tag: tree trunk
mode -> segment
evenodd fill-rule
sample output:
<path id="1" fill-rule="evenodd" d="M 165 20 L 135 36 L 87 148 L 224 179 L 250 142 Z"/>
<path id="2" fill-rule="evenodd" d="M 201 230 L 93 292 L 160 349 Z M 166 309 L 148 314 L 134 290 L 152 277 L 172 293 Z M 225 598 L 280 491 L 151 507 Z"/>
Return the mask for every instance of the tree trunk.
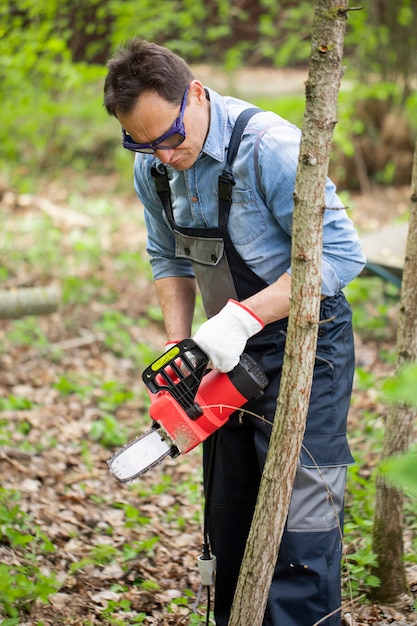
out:
<path id="1" fill-rule="evenodd" d="M 387 483 L 381 474 L 377 480 L 376 503 L 373 532 L 373 551 L 378 555 L 378 564 L 372 572 L 380 578 L 382 584 L 371 593 L 375 599 L 387 603 L 394 602 L 399 596 L 407 591 L 406 577 L 404 563 L 403 530 L 404 526 L 403 513 L 403 494 Z M 417 362 L 417 143 L 416 141 L 411 186 L 411 203 L 408 234 L 403 274 L 397 341 L 397 353 L 396 371 L 398 375 L 404 365 Z M 406 451 L 409 447 L 417 412 L 416 408 L 405 405 L 394 405 L 387 417 L 382 455 L 383 459 Z"/>
<path id="2" fill-rule="evenodd" d="M 314 19 L 308 81 L 306 85 L 306 105 L 296 182 L 293 224 L 292 259 L 292 295 L 281 385 L 269 449 L 262 477 L 258 498 L 229 621 L 229 626 L 258 626 L 262 623 L 271 582 L 288 511 L 304 430 L 310 395 L 315 355 L 320 300 L 323 216 L 325 208 L 325 186 L 333 131 L 336 119 L 337 100 L 342 74 L 342 56 L 348 6 L 347 0 L 317 0 Z"/>
<path id="3" fill-rule="evenodd" d="M 56 311 L 58 307 L 60 295 L 59 290 L 56 286 L 23 288 L 0 291 L 0 319 L 14 319 L 29 315 L 39 315 L 48 314 Z"/>

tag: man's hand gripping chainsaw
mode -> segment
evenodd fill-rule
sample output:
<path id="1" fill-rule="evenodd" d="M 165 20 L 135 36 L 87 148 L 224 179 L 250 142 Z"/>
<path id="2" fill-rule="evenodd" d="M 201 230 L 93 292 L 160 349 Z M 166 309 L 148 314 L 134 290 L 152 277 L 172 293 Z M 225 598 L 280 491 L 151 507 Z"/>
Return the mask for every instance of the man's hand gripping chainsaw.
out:
<path id="1" fill-rule="evenodd" d="M 167 456 L 175 457 L 188 452 L 206 439 L 226 422 L 231 414 L 250 400 L 262 394 L 269 381 L 250 356 L 244 353 L 236 367 L 228 373 L 222 373 L 217 370 L 207 371 L 208 355 L 191 339 L 186 339 L 172 347 L 143 371 L 142 379 L 148 389 L 151 401 L 150 413 L 153 423 L 151 430 L 120 449 L 107 462 L 111 473 L 122 483 L 135 479 L 154 466 Z"/>

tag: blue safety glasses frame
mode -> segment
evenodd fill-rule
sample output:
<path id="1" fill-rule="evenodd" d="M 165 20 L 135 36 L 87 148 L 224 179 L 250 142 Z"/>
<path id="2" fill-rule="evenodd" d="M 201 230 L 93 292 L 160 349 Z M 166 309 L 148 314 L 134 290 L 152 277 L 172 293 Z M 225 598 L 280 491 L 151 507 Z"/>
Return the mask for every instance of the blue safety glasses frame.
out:
<path id="1" fill-rule="evenodd" d="M 135 142 L 129 134 L 122 127 L 122 144 L 125 149 L 135 152 L 154 154 L 158 150 L 169 150 L 177 147 L 186 139 L 186 133 L 183 121 L 187 100 L 189 85 L 188 85 L 185 90 L 182 101 L 179 114 L 170 129 L 165 133 L 154 141 L 150 143 L 139 144 Z"/>

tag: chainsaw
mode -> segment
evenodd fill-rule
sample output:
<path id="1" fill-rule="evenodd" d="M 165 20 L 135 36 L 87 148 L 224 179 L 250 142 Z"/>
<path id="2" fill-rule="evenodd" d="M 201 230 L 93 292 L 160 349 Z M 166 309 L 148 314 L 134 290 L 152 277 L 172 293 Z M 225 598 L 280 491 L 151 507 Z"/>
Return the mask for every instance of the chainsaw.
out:
<path id="1" fill-rule="evenodd" d="M 196 447 L 227 422 L 231 414 L 250 400 L 260 396 L 268 383 L 267 377 L 249 355 L 243 353 L 237 366 L 228 373 L 208 369 L 209 357 L 192 339 L 185 339 L 173 346 L 143 371 L 142 378 L 150 397 L 150 415 L 153 421 L 151 429 L 117 451 L 107 462 L 109 469 L 113 476 L 123 484 L 140 476 L 163 460 L 167 456 L 174 458 L 191 450 Z"/>

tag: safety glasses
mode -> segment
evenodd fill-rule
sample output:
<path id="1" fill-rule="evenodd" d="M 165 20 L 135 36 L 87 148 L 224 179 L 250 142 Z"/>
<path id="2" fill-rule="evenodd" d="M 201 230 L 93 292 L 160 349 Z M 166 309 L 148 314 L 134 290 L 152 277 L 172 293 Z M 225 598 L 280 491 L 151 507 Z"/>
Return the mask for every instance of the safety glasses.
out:
<path id="1" fill-rule="evenodd" d="M 154 141 L 150 143 L 139 144 L 135 142 L 129 134 L 122 127 L 122 144 L 125 149 L 136 152 L 154 154 L 158 150 L 166 150 L 173 149 L 180 145 L 186 138 L 186 134 L 183 119 L 187 101 L 189 86 L 187 86 L 184 93 L 180 109 L 179 117 L 177 117 L 170 129 L 165 133 Z"/>

